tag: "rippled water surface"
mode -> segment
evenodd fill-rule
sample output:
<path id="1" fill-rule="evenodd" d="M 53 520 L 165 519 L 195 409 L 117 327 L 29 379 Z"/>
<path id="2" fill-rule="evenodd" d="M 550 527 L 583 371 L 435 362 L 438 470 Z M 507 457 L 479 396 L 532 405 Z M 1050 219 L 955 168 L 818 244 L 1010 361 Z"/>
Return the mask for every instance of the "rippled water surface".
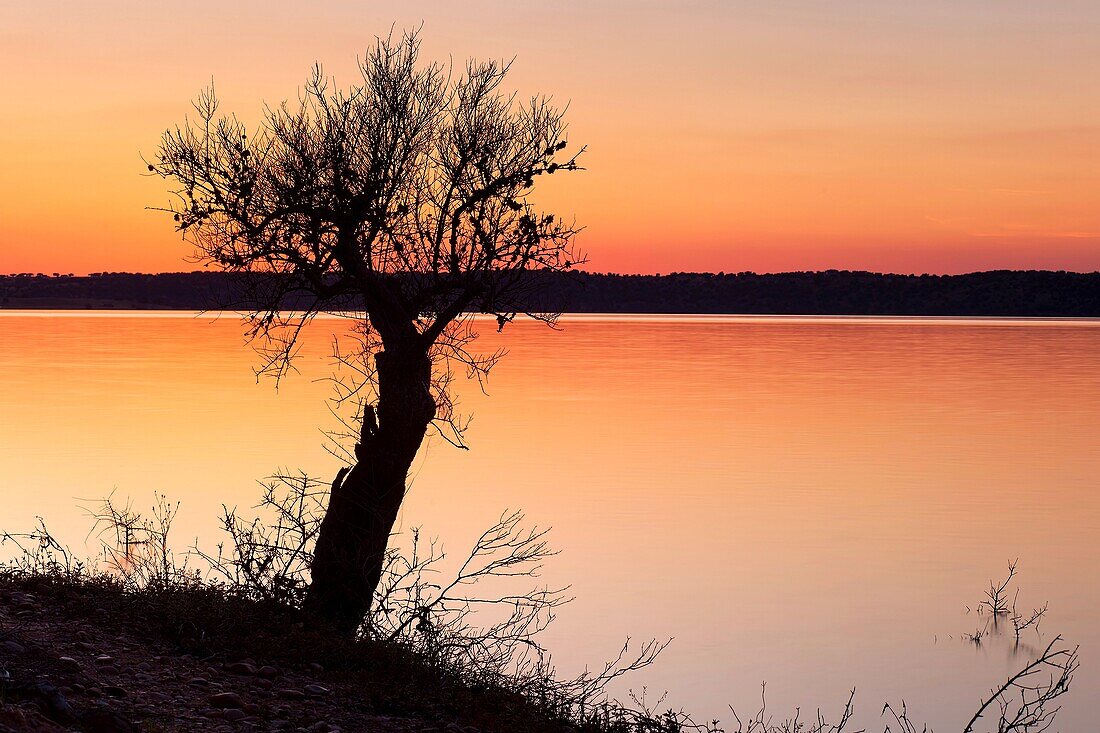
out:
<path id="1" fill-rule="evenodd" d="M 469 385 L 461 387 L 461 408 L 473 416 L 467 453 L 436 439 L 419 455 L 401 525 L 422 527 L 456 552 L 506 508 L 523 508 L 532 521 L 553 526 L 554 543 L 564 551 L 546 570 L 545 581 L 570 583 L 577 600 L 563 611 L 547 640 L 567 673 L 615 653 L 623 637 L 676 637 L 660 663 L 632 683 L 671 691 L 667 702 L 711 716 L 755 705 L 766 679 L 770 707 L 836 710 L 854 686 L 861 724 L 875 725 L 882 702 L 905 699 L 914 715 L 941 730 L 959 730 L 983 693 L 1025 660 L 995 637 L 976 647 L 962 640 L 983 621 L 972 612 L 989 580 L 1018 556 L 1021 607 L 1050 602 L 1050 611 L 1030 649 L 1059 632 L 1081 646 L 1082 666 L 1058 727 L 1069 732 L 1093 729 L 1092 696 L 1100 685 L 1100 324 L 1093 322 L 873 319 L 571 317 L 558 333 L 536 324 L 518 324 L 479 342 L 486 350 L 505 344 L 511 352 L 491 376 L 488 398 Z M 323 449 L 320 429 L 335 424 L 327 409 L 330 337 L 346 326 L 339 320 L 317 321 L 294 374 L 278 388 L 252 375 L 256 361 L 235 318 L 193 314 L 0 312 L 0 518 L 5 529 L 27 527 L 38 514 L 73 543 L 82 543 L 91 524 L 73 500 L 132 495 L 142 505 L 158 490 L 183 501 L 178 542 L 216 542 L 218 507 L 255 503 L 257 480 L 282 466 L 331 477 L 339 464 Z"/>

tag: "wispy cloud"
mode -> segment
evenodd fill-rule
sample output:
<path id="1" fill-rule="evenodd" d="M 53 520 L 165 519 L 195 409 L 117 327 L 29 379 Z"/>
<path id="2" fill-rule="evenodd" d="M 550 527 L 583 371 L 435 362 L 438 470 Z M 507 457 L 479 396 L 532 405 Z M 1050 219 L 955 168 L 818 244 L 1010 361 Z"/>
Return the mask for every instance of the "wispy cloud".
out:
<path id="1" fill-rule="evenodd" d="M 987 238 L 1024 237 L 1038 239 L 1100 239 L 1100 231 L 1055 231 L 1039 229 L 1023 229 L 1004 228 L 1000 229 L 965 232 L 967 236 L 978 238 Z"/>
<path id="2" fill-rule="evenodd" d="M 1034 189 L 1000 188 L 965 188 L 955 187 L 947 189 L 953 192 L 1015 196 L 1037 196 L 1054 194 L 1052 190 Z"/>
<path id="3" fill-rule="evenodd" d="M 1047 127 L 1015 128 L 1001 128 L 974 130 L 945 136 L 946 140 L 968 145 L 979 143 L 1022 145 L 1062 143 L 1074 145 L 1095 145 L 1100 139 L 1100 126 L 1051 126 Z"/>
<path id="4" fill-rule="evenodd" d="M 1018 223 L 1010 223 L 989 227 L 975 227 L 973 222 L 961 222 L 957 220 L 953 221 L 926 215 L 923 219 L 945 228 L 973 238 L 1020 238 L 1043 239 L 1100 239 L 1100 231 L 1052 229 L 1035 225 Z"/>

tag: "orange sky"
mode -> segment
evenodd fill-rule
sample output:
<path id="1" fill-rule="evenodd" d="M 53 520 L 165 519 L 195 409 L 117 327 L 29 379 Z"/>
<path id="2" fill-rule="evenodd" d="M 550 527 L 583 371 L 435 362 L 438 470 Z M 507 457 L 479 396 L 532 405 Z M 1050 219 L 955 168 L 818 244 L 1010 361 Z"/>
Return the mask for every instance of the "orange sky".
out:
<path id="1" fill-rule="evenodd" d="M 167 202 L 163 181 L 142 177 L 141 152 L 152 153 L 162 129 L 182 119 L 194 94 L 214 77 L 226 108 L 251 117 L 263 102 L 293 96 L 315 59 L 339 79 L 351 79 L 355 59 L 377 34 L 423 23 L 424 50 L 429 57 L 516 56 L 512 83 L 524 93 L 540 91 L 570 101 L 571 141 L 588 143 L 587 172 L 556 181 L 543 200 L 587 226 L 580 241 L 596 271 L 642 272 L 846 268 L 906 272 L 955 272 L 1002 267 L 1100 270 L 1100 4 L 1092 0 L 935 0 L 571 1 L 410 2 L 330 0 L 310 3 L 196 1 L 183 5 L 112 1 L 7 3 L 0 17 L 0 64 L 6 81 L 0 109 L 0 272 L 193 269 L 166 218 L 143 208 Z"/>

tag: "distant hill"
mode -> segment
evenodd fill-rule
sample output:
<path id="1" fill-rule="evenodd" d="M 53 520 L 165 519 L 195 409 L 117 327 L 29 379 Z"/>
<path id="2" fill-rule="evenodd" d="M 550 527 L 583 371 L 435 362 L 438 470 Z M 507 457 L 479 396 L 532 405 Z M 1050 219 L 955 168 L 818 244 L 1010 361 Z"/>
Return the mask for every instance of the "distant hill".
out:
<path id="1" fill-rule="evenodd" d="M 857 315 L 907 315 L 1100 317 L 1100 273 L 1075 273 L 1060 271 L 993 271 L 951 276 L 876 274 L 862 271 L 831 271 L 770 274 L 679 273 L 667 275 L 623 275 L 582 273 L 537 275 L 543 284 L 540 309 L 554 312 Z M 99 309 L 178 309 L 197 310 L 235 307 L 239 302 L 239 280 L 221 273 L 194 272 L 157 274 L 102 273 L 84 277 L 33 275 L 0 276 L 0 308 Z"/>

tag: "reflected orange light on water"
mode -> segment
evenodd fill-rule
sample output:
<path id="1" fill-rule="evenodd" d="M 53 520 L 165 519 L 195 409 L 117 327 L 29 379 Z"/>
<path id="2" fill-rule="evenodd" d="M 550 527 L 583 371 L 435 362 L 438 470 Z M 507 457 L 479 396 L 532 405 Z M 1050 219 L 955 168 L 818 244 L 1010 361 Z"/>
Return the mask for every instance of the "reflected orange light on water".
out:
<path id="1" fill-rule="evenodd" d="M 677 637 L 661 663 L 631 684 L 671 690 L 670 702 L 719 715 L 727 702 L 750 707 L 764 678 L 774 705 L 835 705 L 854 684 L 865 711 L 902 696 L 937 728 L 971 711 L 974 699 L 1016 662 L 992 646 L 977 652 L 959 640 L 978 620 L 963 613 L 1010 558 L 1020 558 L 1022 603 L 1051 602 L 1045 627 L 1081 644 L 1084 659 L 1100 650 L 1100 592 L 1091 576 L 1100 558 L 1099 529 L 1100 323 L 913 319 L 659 318 L 566 317 L 559 333 L 533 323 L 514 324 L 498 336 L 490 326 L 477 346 L 511 350 L 490 378 L 487 397 L 469 383 L 459 386 L 460 409 L 473 415 L 467 453 L 434 439 L 417 460 L 399 526 L 440 537 L 455 556 L 505 508 L 523 508 L 532 522 L 553 526 L 553 543 L 564 551 L 545 571 L 545 583 L 570 583 L 578 601 L 563 611 L 548 640 L 564 672 L 616 650 L 623 635 Z M 145 505 L 156 490 L 183 501 L 177 541 L 215 542 L 220 504 L 247 508 L 258 499 L 255 480 L 283 467 L 331 477 L 339 464 L 323 450 L 320 428 L 336 426 L 327 409 L 330 333 L 343 330 L 342 320 L 316 321 L 295 373 L 279 387 L 256 381 L 236 318 L 167 314 L 2 314 L 0 318 L 0 456 L 4 529 L 26 526 L 40 514 L 72 542 L 83 542 L 91 521 L 73 503 L 115 492 Z M 1088 698 L 1069 696 L 1063 719 L 1069 727 L 1087 719 Z M 1080 690 L 1097 685 L 1098 673 L 1088 664 L 1079 673 Z"/>

